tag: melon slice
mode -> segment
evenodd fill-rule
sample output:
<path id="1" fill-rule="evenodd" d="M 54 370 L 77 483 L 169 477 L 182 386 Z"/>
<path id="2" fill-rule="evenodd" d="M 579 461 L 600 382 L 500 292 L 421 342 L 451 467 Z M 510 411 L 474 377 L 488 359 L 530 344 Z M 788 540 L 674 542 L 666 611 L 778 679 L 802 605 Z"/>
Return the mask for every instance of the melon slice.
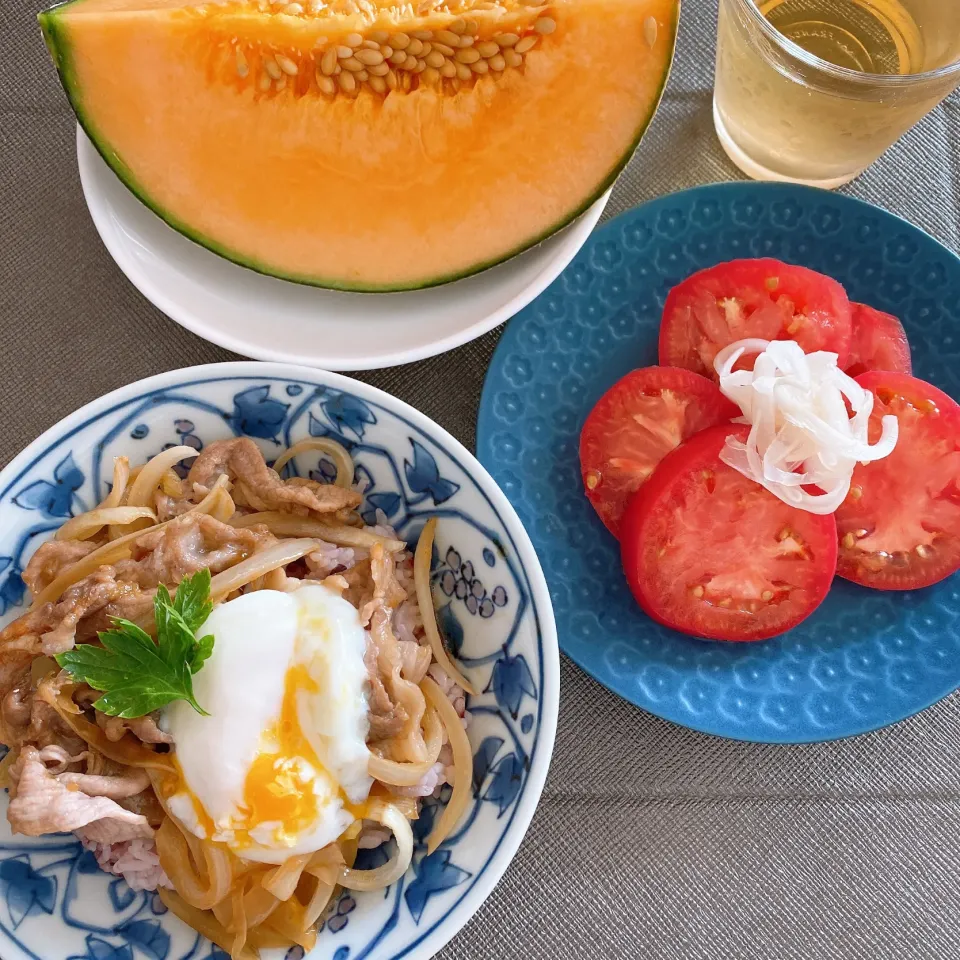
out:
<path id="1" fill-rule="evenodd" d="M 319 286 L 353 290 L 400 290 L 433 285 L 476 272 L 520 252 L 558 230 L 601 196 L 628 161 L 658 106 L 673 54 L 680 0 L 423 0 L 413 3 L 388 0 L 233 0 L 192 4 L 183 0 L 75 0 L 40 14 L 44 35 L 78 119 L 108 164 L 140 199 L 182 234 L 225 257 L 265 274 Z"/>

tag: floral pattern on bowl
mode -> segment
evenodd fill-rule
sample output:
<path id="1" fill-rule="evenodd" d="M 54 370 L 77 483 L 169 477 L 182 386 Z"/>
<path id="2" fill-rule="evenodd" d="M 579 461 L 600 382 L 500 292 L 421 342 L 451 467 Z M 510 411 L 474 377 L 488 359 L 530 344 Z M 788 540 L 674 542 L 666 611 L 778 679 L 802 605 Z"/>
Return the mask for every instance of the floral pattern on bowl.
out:
<path id="1" fill-rule="evenodd" d="M 337 375 L 282 365 L 241 362 L 171 372 L 122 389 L 85 407 L 39 439 L 0 474 L 0 620 L 4 624 L 22 613 L 28 598 L 20 575 L 33 552 L 69 517 L 99 502 L 108 493 L 113 457 L 123 454 L 138 464 L 170 445 L 188 444 L 201 451 L 206 443 L 232 434 L 253 437 L 271 462 L 283 449 L 307 437 L 332 437 L 351 451 L 365 498 L 361 513 L 369 524 L 385 519 L 412 544 L 431 515 L 439 518 L 433 565 L 434 594 L 443 631 L 482 692 L 468 699 L 473 763 L 473 795 L 467 816 L 441 848 L 427 856 L 425 843 L 438 807 L 427 804 L 413 829 L 418 846 L 410 872 L 384 893 L 340 895 L 323 919 L 316 960 L 377 960 L 430 957 L 469 919 L 502 874 L 522 838 L 542 790 L 556 729 L 559 665 L 553 615 L 539 563 L 512 508 L 482 468 L 455 440 L 414 410 L 376 390 Z M 70 835 L 34 839 L 11 835 L 4 816 L 0 826 L 0 929 L 8 943 L 4 956 L 54 960 L 226 960 L 226 956 L 171 915 L 154 894 L 132 891 L 123 880 L 100 871 L 94 859 Z M 329 483 L 336 474 L 332 463 L 315 453 L 299 455 L 287 470 Z M 386 854 L 364 850 L 362 867 L 375 866 Z M 297 947 L 285 959 L 300 960 Z"/>

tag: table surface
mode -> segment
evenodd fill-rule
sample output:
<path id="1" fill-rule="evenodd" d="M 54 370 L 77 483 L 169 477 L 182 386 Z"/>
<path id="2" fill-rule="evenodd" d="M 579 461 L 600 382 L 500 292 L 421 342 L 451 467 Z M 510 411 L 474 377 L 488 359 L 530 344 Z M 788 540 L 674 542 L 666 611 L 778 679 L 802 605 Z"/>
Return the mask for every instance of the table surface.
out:
<path id="1" fill-rule="evenodd" d="M 960 958 L 960 695 L 954 695 L 913 719 L 868 736 L 830 744 L 792 747 L 751 745 L 711 738 L 679 728 L 626 704 L 564 660 L 559 728 L 551 775 L 525 842 L 497 889 L 466 928 L 438 956 L 446 960 L 566 957 L 705 959 Z M 39 0 L 5 0 L 0 55 L 0 361 L 0 463 L 6 463 L 35 436 L 81 405 L 121 385 L 168 369 L 232 359 L 232 355 L 189 334 L 156 310 L 128 283 L 102 247 L 87 213 L 76 174 L 74 122 L 43 48 L 34 19 Z M 737 178 L 712 133 L 711 100 L 716 0 L 685 0 L 675 66 L 659 114 L 610 200 L 608 217 L 650 198 L 701 183 Z M 845 191 L 901 214 L 955 250 L 960 248 L 960 97 L 954 94 Z M 439 359 L 358 375 L 421 409 L 472 448 L 481 383 L 498 336 L 496 331 Z"/>

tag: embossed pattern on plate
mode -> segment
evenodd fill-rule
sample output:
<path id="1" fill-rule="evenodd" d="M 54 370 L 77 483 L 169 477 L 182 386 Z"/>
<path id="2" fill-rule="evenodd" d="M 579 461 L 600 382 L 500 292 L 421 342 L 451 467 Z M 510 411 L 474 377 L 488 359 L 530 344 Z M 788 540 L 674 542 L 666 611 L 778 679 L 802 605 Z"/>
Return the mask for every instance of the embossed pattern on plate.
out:
<path id="1" fill-rule="evenodd" d="M 902 317 L 911 342 L 915 374 L 960 399 L 960 331 L 954 315 L 960 302 L 960 259 L 920 230 L 882 210 L 844 196 L 787 184 L 713 184 L 661 198 L 621 215 L 598 230 L 560 278 L 506 327 L 485 383 L 478 425 L 478 454 L 517 509 L 543 562 L 556 613 L 561 649 L 596 679 L 633 703 L 664 718 L 707 733 L 760 742 L 814 742 L 870 731 L 916 713 L 960 686 L 960 574 L 924 591 L 883 594 L 837 580 L 826 602 L 810 619 L 778 639 L 746 645 L 699 641 L 658 626 L 635 606 L 621 573 L 618 548 L 582 494 L 577 451 L 580 427 L 592 405 L 615 380 L 635 367 L 656 363 L 659 320 L 667 291 L 692 272 L 736 257 L 771 256 L 829 273 L 843 283 L 851 297 Z"/>

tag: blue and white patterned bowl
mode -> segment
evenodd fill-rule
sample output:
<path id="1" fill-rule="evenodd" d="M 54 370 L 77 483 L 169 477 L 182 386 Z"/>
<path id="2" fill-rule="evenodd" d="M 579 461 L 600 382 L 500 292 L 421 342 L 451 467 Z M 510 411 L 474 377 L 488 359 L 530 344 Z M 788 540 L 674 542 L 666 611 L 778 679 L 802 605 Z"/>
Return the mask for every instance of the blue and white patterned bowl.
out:
<path id="1" fill-rule="evenodd" d="M 124 454 L 137 464 L 172 444 L 202 445 L 229 435 L 253 436 L 270 461 L 281 449 L 310 436 L 332 436 L 351 450 L 368 485 L 365 512 L 383 511 L 404 538 L 415 540 L 427 516 L 439 516 L 435 589 L 442 625 L 483 692 L 470 699 L 474 781 L 469 815 L 453 836 L 429 857 L 422 842 L 431 827 L 436 807 L 426 807 L 414 830 L 418 845 L 411 871 L 385 893 L 341 895 L 325 919 L 314 956 L 319 960 L 378 960 L 431 957 L 472 916 L 500 878 L 520 844 L 541 794 L 555 738 L 559 687 L 559 657 L 553 613 L 540 564 L 516 513 L 485 470 L 456 440 L 416 410 L 378 390 L 334 374 L 288 365 L 239 362 L 170 372 L 130 385 L 91 403 L 45 433 L 0 473 L 0 624 L 22 613 L 26 597 L 20 574 L 33 551 L 69 517 L 103 498 L 115 455 Z M 12 836 L 0 808 L 0 926 L 5 960 L 227 960 L 225 955 L 169 914 L 154 894 L 133 892 L 123 880 L 104 873 L 71 836 L 34 839 Z M 316 454 L 298 458 L 297 466 L 317 479 L 332 476 L 335 468 Z M 361 866 L 374 866 L 384 855 L 374 851 Z M 285 960 L 299 960 L 303 950 L 294 947 Z"/>

